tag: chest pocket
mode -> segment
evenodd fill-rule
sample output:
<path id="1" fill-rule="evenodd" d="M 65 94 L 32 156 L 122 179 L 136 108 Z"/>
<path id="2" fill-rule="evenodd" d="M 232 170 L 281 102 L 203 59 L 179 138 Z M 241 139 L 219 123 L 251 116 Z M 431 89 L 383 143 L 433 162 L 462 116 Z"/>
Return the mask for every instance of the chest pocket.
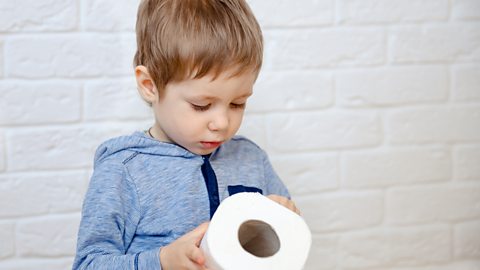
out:
<path id="1" fill-rule="evenodd" d="M 228 186 L 228 191 L 230 196 L 238 193 L 245 192 L 254 192 L 258 193 L 263 194 L 263 191 L 260 189 L 256 187 L 252 187 L 240 185 L 236 185 L 232 186 Z"/>

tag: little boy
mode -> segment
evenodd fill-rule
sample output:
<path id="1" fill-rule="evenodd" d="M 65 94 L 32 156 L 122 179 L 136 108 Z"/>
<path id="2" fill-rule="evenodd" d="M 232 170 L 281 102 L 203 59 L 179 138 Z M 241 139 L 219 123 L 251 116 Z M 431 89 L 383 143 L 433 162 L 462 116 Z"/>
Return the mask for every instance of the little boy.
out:
<path id="1" fill-rule="evenodd" d="M 258 192 L 298 213 L 285 187 L 274 171 L 265 152 L 248 139 L 235 135 L 241 124 L 245 107 L 262 64 L 263 42 L 259 26 L 245 0 L 143 0 L 139 7 L 136 29 L 138 46 L 134 61 L 136 78 L 140 95 L 153 109 L 156 123 L 146 131 L 112 139 L 102 144 L 96 151 L 93 175 L 84 201 L 76 254 L 73 269 L 173 269 L 205 269 L 203 255 L 199 245 L 211 218 L 222 200 L 237 192 Z"/>

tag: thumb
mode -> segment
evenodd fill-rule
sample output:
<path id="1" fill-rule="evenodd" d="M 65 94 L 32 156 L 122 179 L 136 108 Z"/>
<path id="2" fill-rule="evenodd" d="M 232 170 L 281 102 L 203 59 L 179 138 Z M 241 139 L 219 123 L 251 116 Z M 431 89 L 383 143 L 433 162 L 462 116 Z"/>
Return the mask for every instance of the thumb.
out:
<path id="1" fill-rule="evenodd" d="M 192 238 L 189 238 L 194 241 L 195 246 L 191 246 L 190 251 L 187 256 L 193 261 L 199 265 L 203 265 L 205 262 L 205 258 L 203 254 L 203 253 L 199 247 L 202 239 L 208 227 L 209 223 L 205 222 L 200 225 L 196 228 L 188 233 L 188 236 Z"/>
<path id="2" fill-rule="evenodd" d="M 199 247 L 194 246 L 193 245 L 187 253 L 187 257 L 194 262 L 199 265 L 202 266 L 205 264 L 205 258 L 203 252 Z"/>
<path id="3" fill-rule="evenodd" d="M 204 222 L 206 223 L 203 223 L 189 233 L 189 235 L 195 239 L 195 243 L 198 247 L 202 239 L 208 228 L 209 224 L 209 222 Z"/>

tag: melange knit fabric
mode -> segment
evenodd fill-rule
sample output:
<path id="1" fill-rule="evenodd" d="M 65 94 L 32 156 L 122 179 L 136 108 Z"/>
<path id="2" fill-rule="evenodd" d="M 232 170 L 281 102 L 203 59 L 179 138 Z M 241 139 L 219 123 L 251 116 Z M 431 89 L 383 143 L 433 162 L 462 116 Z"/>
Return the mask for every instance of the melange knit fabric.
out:
<path id="1" fill-rule="evenodd" d="M 123 136 L 106 141 L 97 150 L 95 155 L 94 170 L 84 202 L 73 269 L 115 269 L 150 270 L 161 269 L 159 254 L 160 248 L 170 243 L 209 219 L 216 195 L 219 202 L 229 196 L 239 192 L 259 192 L 265 195 L 274 194 L 290 197 L 286 188 L 274 171 L 265 152 L 251 141 L 238 135 L 222 145 L 209 156 L 196 155 L 177 145 L 158 141 L 149 137 L 142 132 L 136 132 L 129 136 Z M 215 183 L 207 175 L 212 175 L 213 168 Z"/>

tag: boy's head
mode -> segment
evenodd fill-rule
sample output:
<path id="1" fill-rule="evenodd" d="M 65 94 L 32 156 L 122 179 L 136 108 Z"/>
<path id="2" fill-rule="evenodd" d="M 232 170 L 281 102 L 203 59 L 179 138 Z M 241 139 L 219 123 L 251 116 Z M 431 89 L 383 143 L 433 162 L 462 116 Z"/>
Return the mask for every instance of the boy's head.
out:
<path id="1" fill-rule="evenodd" d="M 160 94 L 168 83 L 172 81 L 179 81 L 189 78 L 200 78 L 208 74 L 217 75 L 227 69 L 234 69 L 234 75 L 252 71 L 257 74 L 262 64 L 263 48 L 263 41 L 260 28 L 250 9 L 244 0 L 143 0 L 139 7 L 136 26 L 137 44 L 137 51 L 134 58 L 134 66 L 145 66 Z"/>
<path id="2" fill-rule="evenodd" d="M 144 100 L 152 106 L 155 117 L 155 123 L 150 132 L 156 139 L 177 144 L 193 153 L 202 155 L 209 154 L 234 135 L 239 128 L 243 118 L 246 101 L 252 93 L 252 89 L 262 63 L 263 43 L 260 27 L 244 0 L 143 0 L 140 4 L 137 21 L 137 52 L 134 60 L 136 77 L 139 91 Z"/>

